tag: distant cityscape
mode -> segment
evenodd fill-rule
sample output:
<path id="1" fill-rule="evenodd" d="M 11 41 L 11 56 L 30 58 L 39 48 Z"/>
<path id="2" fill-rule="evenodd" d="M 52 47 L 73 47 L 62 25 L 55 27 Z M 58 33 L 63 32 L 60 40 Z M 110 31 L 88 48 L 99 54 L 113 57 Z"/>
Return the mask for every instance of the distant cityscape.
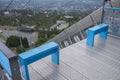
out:
<path id="1" fill-rule="evenodd" d="M 101 7 L 104 0 L 0 0 L 0 39 L 10 47 L 16 47 L 19 53 L 19 44 L 14 46 L 8 44 L 12 44 L 10 40 L 8 40 L 8 36 L 12 41 L 12 38 L 26 37 L 26 43 L 27 47 L 25 47 L 26 49 L 30 46 L 37 46 L 41 45 L 54 37 L 69 27 L 70 27 L 83 18 L 95 10 Z M 75 37 L 74 37 L 76 41 L 80 41 L 76 35 Z M 21 41 L 17 41 L 15 42 L 19 42 Z M 13 1 L 12 3 L 10 2 Z M 7 6 L 10 5 L 9 7 Z M 18 39 L 13 39 L 16 40 Z M 13 45 L 15 44 L 14 42 Z M 27 5 L 27 1 L 28 3 Z M 21 47 L 20 49 L 22 49 Z M 16 37 L 17 36 L 19 37 Z M 67 46 L 67 43 L 66 44 Z M 21 53 L 21 50 L 20 51 Z"/>
<path id="2" fill-rule="evenodd" d="M 78 11 L 80 12 L 93 11 L 97 9 L 102 5 L 103 1 L 104 0 L 31 0 L 31 1 L 24 9 L 30 9 L 38 11 L 41 10 L 43 11 L 48 10 L 60 11 L 69 12 L 73 12 L 71 11 L 77 12 L 75 11 L 79 12 Z M 9 9 L 22 9 L 23 5 L 24 6 L 26 2 L 26 0 L 15 0 L 11 5 Z M 0 10 L 6 9 L 5 8 L 11 0 L 0 0 Z"/>

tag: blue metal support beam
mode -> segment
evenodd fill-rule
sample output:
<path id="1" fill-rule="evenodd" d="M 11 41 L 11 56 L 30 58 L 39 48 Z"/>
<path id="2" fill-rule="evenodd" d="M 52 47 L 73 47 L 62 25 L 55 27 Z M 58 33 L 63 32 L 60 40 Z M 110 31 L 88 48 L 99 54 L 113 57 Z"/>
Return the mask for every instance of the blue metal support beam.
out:
<path id="1" fill-rule="evenodd" d="M 50 55 L 52 55 L 52 61 L 57 64 L 59 64 L 59 45 L 54 42 L 50 42 L 50 43 L 44 45 L 36 48 L 28 51 L 20 54 L 19 56 L 19 60 L 22 73 L 23 76 L 25 80 L 30 80 L 29 76 L 28 65 L 32 63 L 41 59 Z"/>
<path id="2" fill-rule="evenodd" d="M 9 59 L 6 57 L 2 51 L 0 51 L 0 63 L 1 65 L 8 74 L 11 78 L 12 76 L 12 75 L 10 67 Z"/>
<path id="3" fill-rule="evenodd" d="M 114 8 L 110 7 L 106 7 L 103 9 L 109 10 L 113 10 L 120 11 L 120 8 Z"/>
<path id="4" fill-rule="evenodd" d="M 9 49 L 6 45 L 1 42 L 0 43 L 0 64 L 2 67 L 6 72 L 12 79 L 13 80 L 22 80 L 19 67 L 18 60 L 18 56 Z"/>
<path id="5" fill-rule="evenodd" d="M 94 36 L 99 33 L 100 33 L 100 37 L 104 39 L 107 39 L 108 28 L 108 24 L 102 24 L 98 25 L 94 27 L 88 29 L 87 40 L 87 45 L 92 46 L 94 46 Z"/>

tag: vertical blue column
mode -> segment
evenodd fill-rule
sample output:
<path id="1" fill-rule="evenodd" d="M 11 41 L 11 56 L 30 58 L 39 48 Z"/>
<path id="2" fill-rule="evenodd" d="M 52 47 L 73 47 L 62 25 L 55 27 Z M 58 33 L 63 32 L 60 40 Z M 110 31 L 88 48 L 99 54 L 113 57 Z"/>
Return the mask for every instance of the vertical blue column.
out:
<path id="1" fill-rule="evenodd" d="M 28 67 L 24 60 L 23 60 L 20 58 L 19 58 L 21 70 L 22 74 L 22 77 L 26 80 L 30 80 L 29 77 Z"/>
<path id="2" fill-rule="evenodd" d="M 30 80 L 29 76 L 28 65 L 25 66 L 26 74 L 26 80 Z"/>
<path id="3" fill-rule="evenodd" d="M 57 63 L 55 64 L 59 64 L 59 52 L 60 54 L 59 50 L 59 46 L 56 51 L 56 53 L 52 54 L 52 62 Z"/>
<path id="4" fill-rule="evenodd" d="M 89 29 L 88 28 L 87 40 L 87 45 L 92 46 L 94 45 L 94 32 Z"/>
<path id="5" fill-rule="evenodd" d="M 108 29 L 108 27 L 106 27 L 106 29 L 100 33 L 100 37 L 104 39 L 107 39 Z"/>

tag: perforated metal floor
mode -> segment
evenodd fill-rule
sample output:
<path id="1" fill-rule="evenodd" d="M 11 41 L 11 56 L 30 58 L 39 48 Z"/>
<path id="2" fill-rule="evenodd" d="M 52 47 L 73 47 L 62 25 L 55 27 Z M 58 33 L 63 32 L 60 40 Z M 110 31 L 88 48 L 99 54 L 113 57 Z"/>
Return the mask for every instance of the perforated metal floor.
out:
<path id="1" fill-rule="evenodd" d="M 80 42 L 70 46 L 61 50 L 60 63 L 60 65 L 55 65 L 57 64 L 52 63 L 50 56 L 44 59 L 38 61 L 30 65 L 29 64 L 29 68 L 30 76 L 31 80 L 120 80 L 120 40 L 110 37 L 109 36 L 107 40 L 103 40 L 96 36 L 95 40 L 95 44 L 94 47 L 92 47 L 86 46 L 86 40 L 84 40 Z"/>

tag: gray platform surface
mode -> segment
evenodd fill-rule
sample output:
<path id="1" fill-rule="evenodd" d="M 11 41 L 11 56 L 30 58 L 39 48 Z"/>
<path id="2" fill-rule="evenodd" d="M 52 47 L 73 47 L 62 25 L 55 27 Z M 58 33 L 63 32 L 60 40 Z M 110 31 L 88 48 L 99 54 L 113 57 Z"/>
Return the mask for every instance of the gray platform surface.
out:
<path id="1" fill-rule="evenodd" d="M 86 46 L 86 40 L 79 42 L 61 50 L 60 53 L 60 63 L 61 64 L 57 65 L 51 62 L 51 56 L 48 57 L 38 61 L 30 65 L 29 64 L 29 68 L 30 76 L 31 80 L 120 80 L 120 40 L 110 37 L 109 36 L 107 40 L 100 39 L 97 35 L 95 39 L 95 43 L 94 47 Z"/>

